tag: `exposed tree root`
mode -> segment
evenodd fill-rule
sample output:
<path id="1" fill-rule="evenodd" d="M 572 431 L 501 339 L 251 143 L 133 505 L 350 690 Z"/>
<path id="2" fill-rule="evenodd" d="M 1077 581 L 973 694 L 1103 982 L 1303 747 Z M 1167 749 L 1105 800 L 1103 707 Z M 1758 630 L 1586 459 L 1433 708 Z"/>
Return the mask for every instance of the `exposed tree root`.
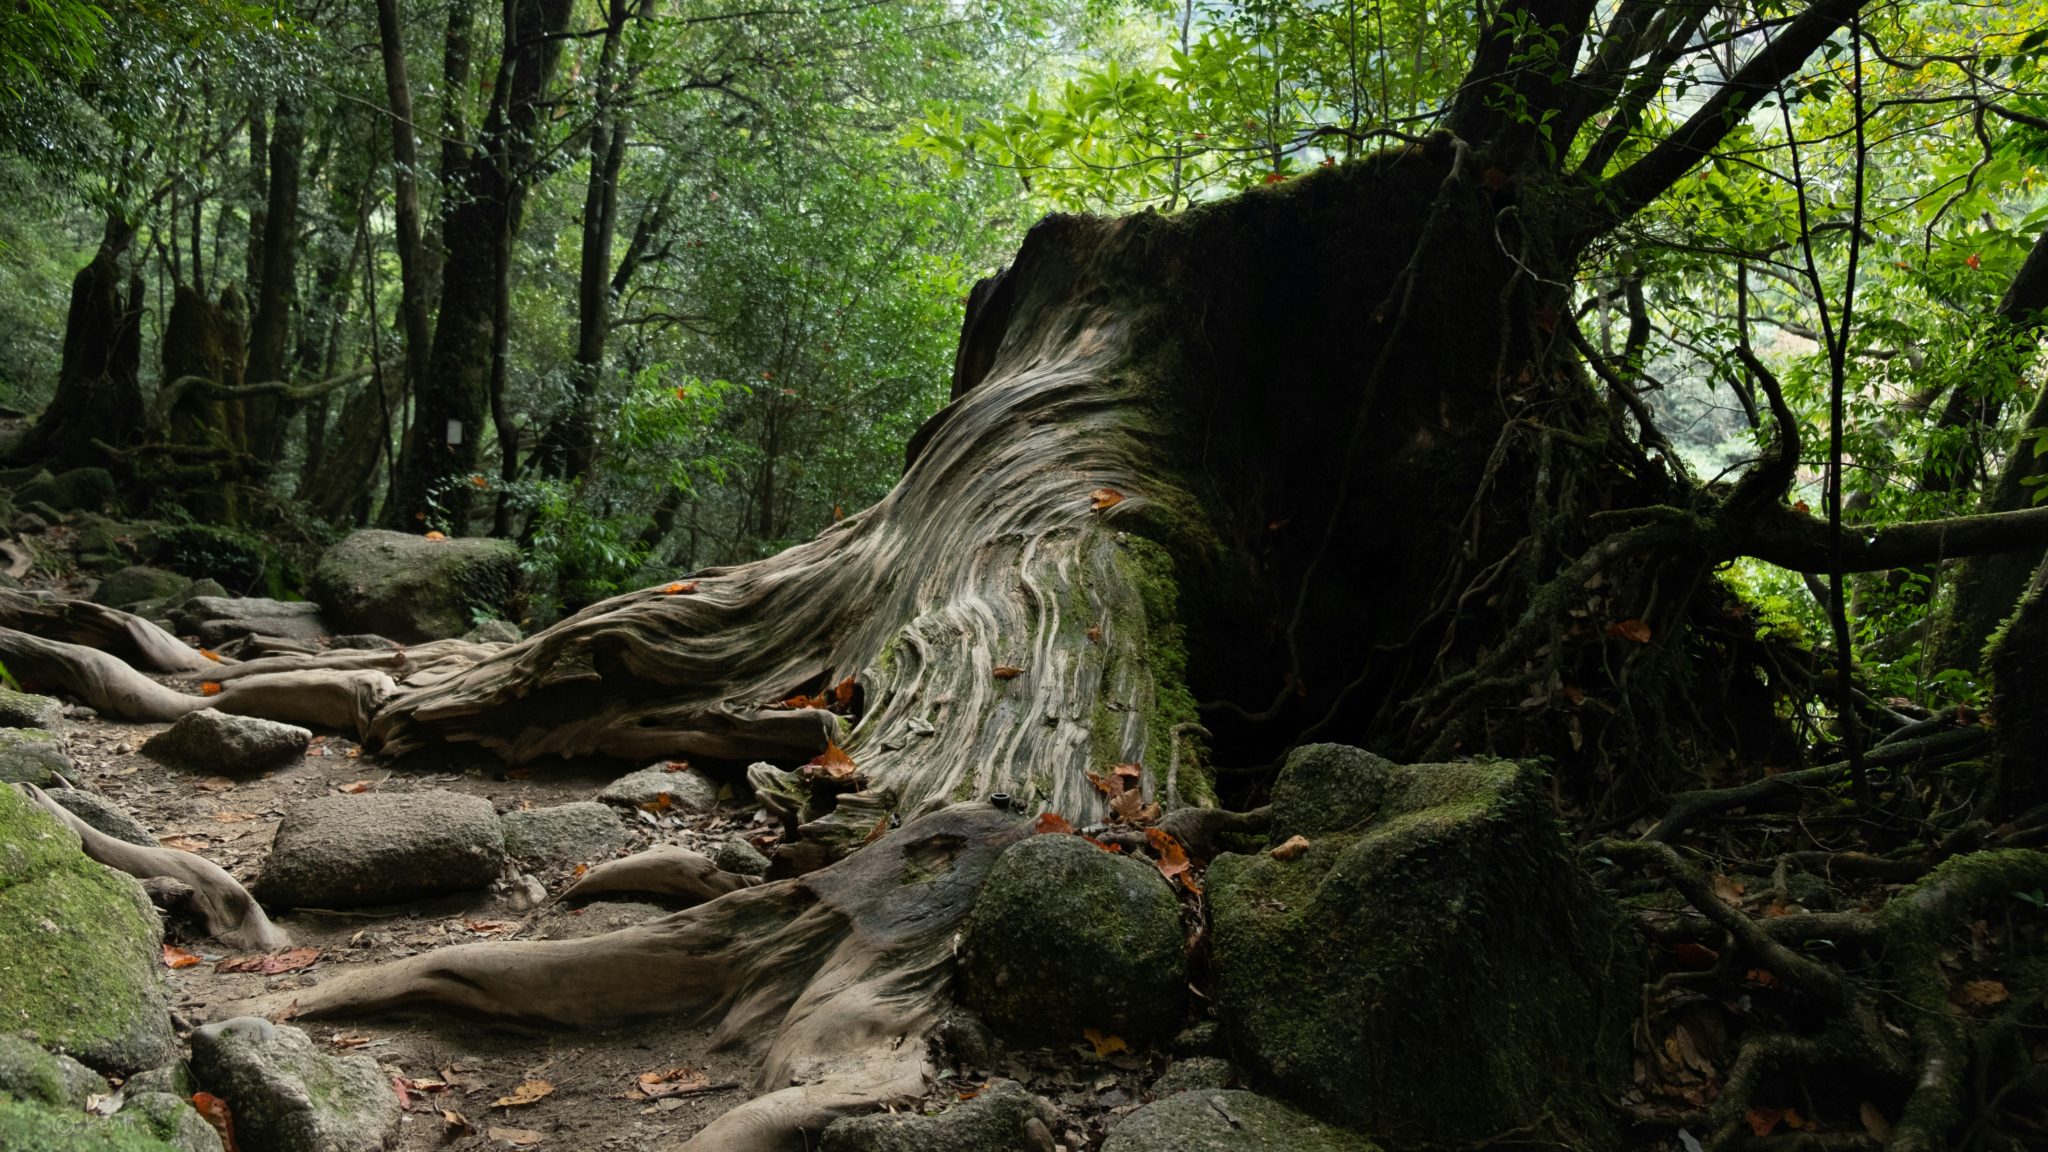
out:
<path id="1" fill-rule="evenodd" d="M 987 805 L 964 803 L 916 820 L 839 863 L 797 879 L 739 887 L 709 902 L 636 927 L 582 940 L 468 944 L 333 976 L 313 988 L 275 995 L 259 1005 L 272 1012 L 327 1016 L 430 1006 L 573 1026 L 661 1014 L 718 1015 L 714 1043 L 756 1049 L 763 1061 L 753 1100 L 723 1115 L 684 1146 L 697 1152 L 771 1152 L 799 1145 L 841 1115 L 922 1096 L 927 1059 L 924 1036 L 951 1004 L 952 939 L 999 853 L 1029 832 L 1024 821 Z"/>
<path id="2" fill-rule="evenodd" d="M 208 933 L 231 947 L 248 951 L 271 951 L 290 945 L 289 935 L 269 921 L 259 904 L 230 874 L 202 856 L 159 847 L 137 845 L 107 835 L 89 825 L 33 785 L 18 785 L 33 801 L 79 835 L 85 854 L 100 863 L 139 879 L 165 878 L 179 883 L 192 890 L 192 904 L 206 922 Z"/>
<path id="3" fill-rule="evenodd" d="M 153 623 L 136 615 L 82 600 L 60 598 L 50 594 L 0 589 L 0 626 L 57 641 L 91 647 L 143 670 L 170 673 L 202 672 L 216 665 Z"/>
<path id="4" fill-rule="evenodd" d="M 391 678 L 378 670 L 310 669 L 247 676 L 227 683 L 211 703 L 221 711 L 321 729 L 347 731 L 363 737 L 379 707 L 397 690 Z"/>
<path id="5" fill-rule="evenodd" d="M 713 900 L 732 891 L 761 884 L 760 878 L 723 871 L 706 855 L 671 845 L 658 845 L 643 852 L 594 865 L 558 897 L 564 901 L 586 900 L 601 894 L 625 892 L 648 893 L 677 897 L 696 903 Z"/>
<path id="6" fill-rule="evenodd" d="M 212 705 L 207 698 L 185 695 L 154 681 L 113 655 L 77 644 L 40 638 L 21 631 L 0 627 L 0 659 L 17 681 L 28 687 L 71 695 L 108 717 L 141 722 L 165 722 Z"/>

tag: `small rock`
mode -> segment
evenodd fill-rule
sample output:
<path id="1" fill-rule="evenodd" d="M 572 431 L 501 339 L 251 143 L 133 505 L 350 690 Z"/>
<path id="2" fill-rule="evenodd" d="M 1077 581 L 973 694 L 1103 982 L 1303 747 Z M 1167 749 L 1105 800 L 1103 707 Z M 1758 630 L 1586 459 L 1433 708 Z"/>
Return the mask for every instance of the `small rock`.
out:
<path id="1" fill-rule="evenodd" d="M 313 734 L 307 729 L 253 717 L 227 714 L 213 709 L 204 709 L 187 714 L 142 745 L 141 751 L 152 759 L 192 771 L 233 776 L 248 776 L 283 765 L 303 755 Z"/>
<path id="2" fill-rule="evenodd" d="M 501 816 L 507 853 L 532 866 L 563 867 L 598 862 L 611 857 L 627 844 L 626 831 L 616 811 L 604 804 L 586 800 L 558 806 L 512 811 Z"/>
<path id="3" fill-rule="evenodd" d="M 18 692 L 0 687 L 0 727 L 49 729 L 54 728 L 63 715 L 63 704 L 56 699 L 48 696 Z"/>
<path id="4" fill-rule="evenodd" d="M 197 580 L 178 592 L 167 597 L 161 609 L 166 613 L 172 613 L 194 600 L 202 597 L 220 599 L 228 599 L 228 590 L 218 581 L 208 576 Z"/>
<path id="5" fill-rule="evenodd" d="M 713 858 L 716 866 L 723 871 L 746 875 L 762 875 L 766 873 L 770 863 L 769 859 L 743 837 L 734 834 L 720 844 Z"/>
<path id="6" fill-rule="evenodd" d="M 228 1102 L 239 1144 L 266 1152 L 381 1152 L 400 1122 L 400 1102 L 374 1060 L 361 1053 L 326 1054 L 302 1030 L 253 1017 L 242 1017 L 201 1027 L 191 1036 L 193 1073 L 203 1087 Z"/>
<path id="7" fill-rule="evenodd" d="M 51 798 L 96 830 L 129 843 L 150 847 L 159 847 L 159 840 L 130 813 L 117 803 L 99 794 L 78 789 L 59 789 L 48 792 Z"/>
<path id="8" fill-rule="evenodd" d="M 504 839 L 497 813 L 485 799 L 437 790 L 409 793 L 326 796 L 291 802 L 278 828 L 254 893 L 266 907 L 351 908 L 487 887 L 498 877 L 505 859 Z"/>
<path id="9" fill-rule="evenodd" d="M 118 608 L 125 608 L 144 601 L 166 601 L 189 588 L 194 582 L 188 577 L 148 566 L 129 566 L 110 574 L 101 581 L 93 597 L 96 602 Z"/>
<path id="10" fill-rule="evenodd" d="M 465 641 L 473 643 L 499 643 L 508 644 L 520 642 L 524 637 L 517 626 L 507 621 L 496 619 L 490 619 L 482 622 L 461 637 Z"/>
<path id="11" fill-rule="evenodd" d="M 49 788 L 59 773 L 67 777 L 75 774 L 75 767 L 70 757 L 64 753 L 62 741 L 52 733 L 39 728 L 0 728 L 0 783 L 26 783 Z"/>
<path id="12" fill-rule="evenodd" d="M 908 1112 L 880 1113 L 838 1119 L 827 1128 L 822 1138 L 822 1152 L 1052 1152 L 1055 1146 L 1051 1134 L 1060 1119 L 1051 1105 L 1026 1091 L 1014 1081 L 1001 1079 L 991 1080 L 974 1098 L 929 1116 Z"/>
<path id="13" fill-rule="evenodd" d="M 217 1132 L 196 1110 L 185 1097 L 164 1092 L 138 1092 L 131 1083 L 124 1088 L 125 1102 L 110 1122 L 130 1125 L 162 1141 L 180 1152 L 223 1152 L 222 1142 Z"/>
<path id="14" fill-rule="evenodd" d="M 1378 1152 L 1378 1146 L 1361 1136 L 1322 1123 L 1284 1104 L 1241 1090 L 1183 1092 L 1168 1096 L 1133 1112 L 1111 1131 L 1101 1152 Z"/>
<path id="15" fill-rule="evenodd" d="M 44 474 L 23 484 L 13 493 L 17 504 L 44 503 L 59 511 L 97 510 L 115 495 L 116 487 L 110 472 L 105 468 L 86 467 L 69 470 L 52 476 Z"/>
<path id="16" fill-rule="evenodd" d="M 366 633 L 335 636 L 330 642 L 330 648 L 355 650 L 384 651 L 396 650 L 400 647 L 398 643 L 385 637 Z"/>
<path id="17" fill-rule="evenodd" d="M 508 902 L 514 910 L 522 912 L 538 907 L 546 902 L 548 893 L 546 889 L 537 878 L 529 874 L 522 873 L 511 882 L 507 896 Z"/>
<path id="18" fill-rule="evenodd" d="M 657 764 L 617 779 L 600 792 L 597 799 L 606 803 L 633 806 L 658 803 L 660 795 L 666 793 L 670 798 L 670 807 L 692 812 L 710 811 L 717 806 L 719 785 L 694 767 L 670 772 L 665 764 Z"/>
<path id="19" fill-rule="evenodd" d="M 304 642 L 316 642 L 333 631 L 321 616 L 318 605 L 310 602 L 286 601 L 258 598 L 234 598 L 194 596 L 172 611 L 172 617 L 182 631 L 196 634 L 206 647 L 218 648 L 230 641 L 248 635 L 260 635 Z"/>

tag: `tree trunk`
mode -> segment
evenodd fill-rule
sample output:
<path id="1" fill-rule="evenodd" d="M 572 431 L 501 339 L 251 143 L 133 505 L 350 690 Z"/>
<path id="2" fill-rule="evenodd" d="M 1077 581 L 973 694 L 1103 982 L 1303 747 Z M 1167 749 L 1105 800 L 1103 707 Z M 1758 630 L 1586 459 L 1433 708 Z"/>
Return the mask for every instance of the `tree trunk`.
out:
<path id="1" fill-rule="evenodd" d="M 93 441 L 124 449 L 140 437 L 145 422 L 144 403 L 139 381 L 142 293 L 139 276 L 125 277 L 121 265 L 136 232 L 132 224 L 118 213 L 109 213 L 95 257 L 74 277 L 62 348 L 61 366 L 55 395 L 11 455 L 14 461 L 38 463 L 55 471 L 108 463 L 108 457 Z M 132 280 L 124 297 L 124 280 Z"/>
<path id="2" fill-rule="evenodd" d="M 148 445 L 147 473 L 194 517 L 205 522 L 231 525 L 240 522 L 239 484 L 261 468 L 250 454 L 243 405 L 197 389 L 182 393 L 169 411 L 164 443 Z M 231 388 L 243 383 L 246 305 L 235 286 L 229 285 L 218 303 L 208 302 L 193 286 L 179 285 L 162 337 L 162 379 L 168 384 L 190 376 Z"/>
<path id="3" fill-rule="evenodd" d="M 421 395 L 431 372 L 431 330 L 429 322 L 428 268 L 423 249 L 417 179 L 419 164 L 412 105 L 397 0 L 378 0 L 378 23 L 387 94 L 392 110 L 391 121 L 395 238 L 401 269 L 401 317 L 405 340 L 404 371 L 399 374 L 398 404 L 407 395 Z"/>
<path id="4" fill-rule="evenodd" d="M 298 235 L 298 207 L 303 129 L 299 110 L 290 99 L 278 98 L 268 151 L 267 199 L 263 230 L 261 274 L 253 288 L 256 303 L 250 325 L 246 374 L 251 381 L 284 381 L 287 375 L 287 350 L 296 294 Z M 253 396 L 243 401 L 249 449 L 258 460 L 274 466 L 281 454 L 290 407 L 280 395 Z"/>
<path id="5" fill-rule="evenodd" d="M 430 364 L 415 394 L 415 415 L 400 464 L 398 486 L 383 514 L 388 525 L 417 532 L 440 526 L 457 533 L 467 531 L 484 430 L 492 415 L 491 379 L 499 295 L 510 268 L 500 257 L 502 233 L 517 234 L 524 190 L 539 142 L 541 102 L 552 77 L 571 6 L 564 0 L 507 0 L 504 10 L 505 49 L 481 146 L 464 167 L 460 186 L 443 192 L 460 198 L 445 220 L 443 284 Z"/>

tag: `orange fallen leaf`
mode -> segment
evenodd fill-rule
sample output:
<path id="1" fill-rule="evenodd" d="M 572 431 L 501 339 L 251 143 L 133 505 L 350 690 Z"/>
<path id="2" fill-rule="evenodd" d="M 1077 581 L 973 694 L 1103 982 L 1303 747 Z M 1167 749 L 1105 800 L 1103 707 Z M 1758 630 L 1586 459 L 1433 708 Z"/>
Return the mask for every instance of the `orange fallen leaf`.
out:
<path id="1" fill-rule="evenodd" d="M 182 969 L 196 966 L 202 962 L 202 957 L 173 945 L 165 944 L 162 948 L 162 959 L 165 966 L 172 969 Z"/>
<path id="2" fill-rule="evenodd" d="M 1750 1108 L 1745 1114 L 1745 1119 L 1754 1134 L 1759 1137 L 1769 1136 L 1785 1117 L 1787 1110 L 1782 1108 L 1759 1108 Z"/>
<path id="3" fill-rule="evenodd" d="M 1112 772 L 1118 777 L 1133 780 L 1141 779 L 1143 772 L 1142 766 L 1134 761 L 1115 765 Z"/>
<path id="4" fill-rule="evenodd" d="M 491 1107 L 519 1107 L 533 1104 L 554 1092 L 554 1085 L 550 1082 L 542 1080 L 530 1080 L 521 1083 L 508 1095 L 502 1096 L 492 1102 Z"/>
<path id="5" fill-rule="evenodd" d="M 215 652 L 209 649 L 201 648 L 199 651 L 202 656 L 210 661 L 217 662 L 221 662 L 222 658 Z"/>
<path id="6" fill-rule="evenodd" d="M 346 794 L 362 794 L 373 790 L 374 786 L 373 782 L 365 779 L 355 781 L 339 787 L 339 791 Z"/>
<path id="7" fill-rule="evenodd" d="M 852 703 L 857 686 L 855 677 L 847 676 L 834 687 L 834 694 L 835 702 L 841 706 L 848 706 Z"/>
<path id="8" fill-rule="evenodd" d="M 584 863 L 578 863 L 572 871 L 572 877 L 581 877 L 589 870 L 589 866 Z"/>
<path id="9" fill-rule="evenodd" d="M 474 487 L 481 489 L 488 488 L 488 481 L 485 476 L 478 474 L 472 474 L 470 481 Z"/>
<path id="10" fill-rule="evenodd" d="M 1114 798 L 1123 792 L 1122 779 L 1093 772 L 1086 772 L 1086 778 L 1106 797 Z"/>
<path id="11" fill-rule="evenodd" d="M 258 814 L 224 810 L 219 810 L 212 814 L 214 819 L 219 822 L 228 823 L 244 822 L 261 819 Z"/>
<path id="12" fill-rule="evenodd" d="M 211 697 L 221 693 L 223 689 L 221 683 L 213 681 L 206 681 L 201 683 L 200 687 L 201 695 Z"/>
<path id="13" fill-rule="evenodd" d="M 305 969 L 316 963 L 321 951 L 314 947 L 300 947 L 272 954 L 236 957 L 223 960 L 216 965 L 216 972 L 227 973 L 241 972 L 265 975 L 277 975 Z"/>
<path id="14" fill-rule="evenodd" d="M 471 1122 L 460 1112 L 450 1109 L 441 1109 L 441 1115 L 446 1131 L 446 1139 L 451 1139 L 472 1133 L 473 1129 Z"/>
<path id="15" fill-rule="evenodd" d="M 956 1098 L 961 1101 L 967 1101 L 977 1098 L 986 1084 L 958 1089 L 956 1093 Z"/>
<path id="16" fill-rule="evenodd" d="M 1021 675 L 1025 669 L 1010 665 L 997 665 L 992 670 L 992 675 L 999 680 L 1008 680 L 1013 679 Z"/>
<path id="17" fill-rule="evenodd" d="M 806 767 L 817 769 L 830 780 L 842 783 L 851 782 L 857 775 L 857 765 L 848 754 L 835 743 L 828 742 L 827 750 L 808 763 Z"/>
<path id="18" fill-rule="evenodd" d="M 517 922 L 500 920 L 483 920 L 464 918 L 463 923 L 465 928 L 474 933 L 482 935 L 495 935 L 518 927 Z"/>
<path id="19" fill-rule="evenodd" d="M 1192 874 L 1192 864 L 1180 842 L 1170 834 L 1159 828 L 1147 828 L 1146 832 L 1147 840 L 1160 856 L 1156 863 L 1162 875 L 1171 883 L 1178 882 L 1192 894 L 1200 895 L 1201 890 Z"/>
<path id="20" fill-rule="evenodd" d="M 196 787 L 202 791 L 211 792 L 219 792 L 230 791 L 236 789 L 236 783 L 233 779 L 223 776 L 206 777 L 196 783 Z"/>
<path id="21" fill-rule="evenodd" d="M 1107 843 L 1088 836 L 1081 837 L 1092 845 L 1106 852 L 1113 854 L 1123 854 L 1123 849 L 1120 845 Z"/>
<path id="22" fill-rule="evenodd" d="M 652 800 L 638 803 L 637 807 L 642 810 L 657 814 L 665 813 L 673 804 L 673 797 L 671 793 L 664 791 L 658 793 Z"/>
<path id="23" fill-rule="evenodd" d="M 1088 629 L 1086 635 L 1090 643 L 1099 645 L 1102 641 L 1102 630 L 1099 625 Z"/>
<path id="24" fill-rule="evenodd" d="M 1976 1009 L 1987 1008 L 2007 1001 L 2011 994 L 2003 983 L 1995 980 L 1974 980 L 1963 984 L 1952 994 L 1951 999 L 1960 1006 Z"/>
<path id="25" fill-rule="evenodd" d="M 1652 637 L 1652 629 L 1641 619 L 1627 619 L 1610 624 L 1606 630 L 1608 635 L 1628 640 L 1641 644 L 1648 644 Z"/>
<path id="26" fill-rule="evenodd" d="M 1294 835 L 1281 844 L 1269 850 L 1268 855 L 1273 859 L 1284 862 L 1297 859 L 1309 849 L 1310 843 L 1304 836 Z"/>
<path id="27" fill-rule="evenodd" d="M 1767 988 L 1775 988 L 1782 987 L 1782 983 L 1768 968 L 1750 968 L 1746 974 L 1746 980 L 1750 983 Z"/>
<path id="28" fill-rule="evenodd" d="M 158 838 L 161 846 L 179 851 L 198 854 L 203 852 L 206 846 L 203 842 L 190 836 L 174 835 Z"/>
<path id="29" fill-rule="evenodd" d="M 1745 885 L 1722 874 L 1716 874 L 1712 877 L 1711 885 L 1717 897 L 1729 904 L 1738 904 L 1746 891 Z"/>
<path id="30" fill-rule="evenodd" d="M 1033 834 L 1072 834 L 1074 830 L 1071 824 L 1062 816 L 1055 812 L 1046 812 L 1037 817 L 1033 825 Z"/>
<path id="31" fill-rule="evenodd" d="M 1090 495 L 1092 510 L 1102 511 L 1115 506 L 1126 499 L 1125 495 L 1116 489 L 1104 487 L 1094 490 Z"/>
<path id="32" fill-rule="evenodd" d="M 673 582 L 663 587 L 662 592 L 668 595 L 686 594 L 695 592 L 698 587 L 699 581 L 691 581 L 689 582 Z"/>
<path id="33" fill-rule="evenodd" d="M 1115 1033 L 1108 1033 L 1091 1027 L 1084 1029 L 1084 1037 L 1093 1047 L 1097 1058 L 1105 1058 L 1117 1052 L 1128 1051 L 1128 1043 Z"/>
<path id="34" fill-rule="evenodd" d="M 424 534 L 424 539 L 432 541 L 446 540 L 445 534 L 437 530 L 431 530 Z"/>
<path id="35" fill-rule="evenodd" d="M 688 761 L 678 760 L 665 761 L 662 767 L 665 773 L 677 773 L 689 770 L 691 766 Z"/>
<path id="36" fill-rule="evenodd" d="M 1146 802 L 1141 791 L 1134 788 L 1127 788 L 1111 798 L 1110 807 L 1116 821 L 1135 827 L 1143 827 L 1157 822 L 1164 813 L 1159 804 Z"/>
<path id="37" fill-rule="evenodd" d="M 227 1102 L 219 1097 L 207 1092 L 197 1092 L 189 1098 L 194 1108 L 219 1136 L 224 1152 L 239 1152 L 234 1136 L 232 1114 Z"/>

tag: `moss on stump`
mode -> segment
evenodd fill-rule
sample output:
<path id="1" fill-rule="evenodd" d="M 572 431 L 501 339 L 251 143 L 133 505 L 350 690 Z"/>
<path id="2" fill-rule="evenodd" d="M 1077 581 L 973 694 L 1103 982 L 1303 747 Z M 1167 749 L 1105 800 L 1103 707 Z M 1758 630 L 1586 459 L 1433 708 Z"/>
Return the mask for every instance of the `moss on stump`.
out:
<path id="1" fill-rule="evenodd" d="M 1031 837 L 1006 850 L 995 865 L 967 921 L 960 949 L 957 982 L 961 1001 L 982 1014 L 997 1031 L 1019 1043 L 1078 1043 L 1089 1028 L 1121 1036 L 1134 1045 L 1170 1037 L 1182 1024 L 1186 978 L 1183 935 L 1177 899 L 1153 866 L 1106 852 L 1077 836 L 1053 834 Z"/>
<path id="2" fill-rule="evenodd" d="M 1321 746 L 1296 751 L 1274 789 L 1276 819 L 1275 840 L 1302 833 L 1312 841 L 1306 854 L 1284 863 L 1265 856 L 1223 855 L 1207 873 L 1214 916 L 1214 995 L 1233 1047 L 1266 1085 L 1317 1114 L 1393 1143 L 1470 1144 L 1528 1127 L 1578 1148 L 1612 1148 L 1616 1138 L 1599 1099 L 1626 1072 L 1626 1032 L 1638 963 L 1612 908 L 1577 869 L 1560 834 L 1540 774 L 1508 762 L 1395 766 L 1355 751 Z"/>

